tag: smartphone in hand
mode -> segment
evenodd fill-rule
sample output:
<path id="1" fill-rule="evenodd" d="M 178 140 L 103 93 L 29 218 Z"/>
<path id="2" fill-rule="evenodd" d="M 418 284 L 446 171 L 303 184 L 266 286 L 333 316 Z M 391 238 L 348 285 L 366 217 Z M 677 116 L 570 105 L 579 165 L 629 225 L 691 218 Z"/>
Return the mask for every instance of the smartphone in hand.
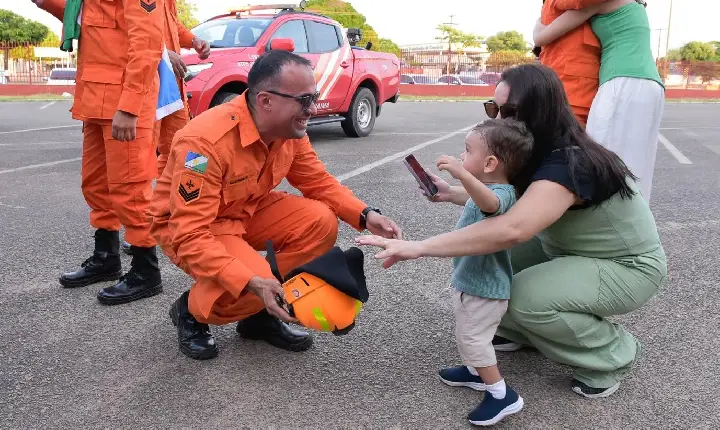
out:
<path id="1" fill-rule="evenodd" d="M 425 192 L 428 197 L 432 197 L 438 193 L 438 190 L 430 177 L 412 154 L 408 155 L 404 160 L 405 165 L 414 177 L 420 186 Z"/>

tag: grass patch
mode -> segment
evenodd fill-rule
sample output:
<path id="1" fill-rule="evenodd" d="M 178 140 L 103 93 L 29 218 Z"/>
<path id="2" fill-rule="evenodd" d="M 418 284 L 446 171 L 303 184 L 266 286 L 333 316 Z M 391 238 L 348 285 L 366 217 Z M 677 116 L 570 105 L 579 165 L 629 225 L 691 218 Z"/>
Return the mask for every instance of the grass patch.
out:
<path id="1" fill-rule="evenodd" d="M 720 102 L 720 98 L 704 99 L 681 98 L 668 98 L 667 97 L 666 102 L 679 103 L 718 103 Z"/>
<path id="2" fill-rule="evenodd" d="M 54 94 L 38 94 L 34 95 L 12 96 L 0 96 L 0 102 L 26 101 L 47 101 L 68 100 L 72 100 L 73 97 L 64 97 L 60 95 Z"/>

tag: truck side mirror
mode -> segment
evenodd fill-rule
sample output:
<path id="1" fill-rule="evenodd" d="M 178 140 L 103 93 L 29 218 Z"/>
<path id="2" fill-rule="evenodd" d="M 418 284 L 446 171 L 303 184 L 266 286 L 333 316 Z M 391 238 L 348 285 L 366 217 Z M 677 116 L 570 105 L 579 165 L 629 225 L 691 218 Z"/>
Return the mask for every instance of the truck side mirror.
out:
<path id="1" fill-rule="evenodd" d="M 347 35 L 348 40 L 351 46 L 355 46 L 362 38 L 362 30 L 359 28 L 348 28 L 346 33 Z"/>
<path id="2" fill-rule="evenodd" d="M 273 50 L 285 50 L 291 52 L 295 50 L 294 40 L 289 38 L 278 38 L 271 40 L 268 47 L 268 51 Z"/>

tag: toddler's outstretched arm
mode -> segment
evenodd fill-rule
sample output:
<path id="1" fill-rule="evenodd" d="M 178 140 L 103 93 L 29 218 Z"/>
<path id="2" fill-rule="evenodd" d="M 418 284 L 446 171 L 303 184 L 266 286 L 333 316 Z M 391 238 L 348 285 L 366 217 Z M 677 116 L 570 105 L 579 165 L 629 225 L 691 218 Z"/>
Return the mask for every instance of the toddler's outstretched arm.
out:
<path id="1" fill-rule="evenodd" d="M 482 212 L 494 214 L 498 211 L 500 204 L 498 196 L 481 181 L 468 172 L 465 172 L 468 174 L 461 176 L 460 180 L 469 196 Z"/>

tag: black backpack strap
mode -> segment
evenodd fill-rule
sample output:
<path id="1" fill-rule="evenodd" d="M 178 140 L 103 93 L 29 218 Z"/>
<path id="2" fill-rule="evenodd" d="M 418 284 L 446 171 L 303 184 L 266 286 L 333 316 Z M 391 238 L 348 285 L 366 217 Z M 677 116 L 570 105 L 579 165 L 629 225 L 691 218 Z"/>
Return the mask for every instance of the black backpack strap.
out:
<path id="1" fill-rule="evenodd" d="M 272 242 L 271 240 L 267 240 L 266 245 L 267 259 L 273 274 L 278 280 L 282 284 L 284 281 L 280 273 L 277 263 L 277 261 Z"/>

